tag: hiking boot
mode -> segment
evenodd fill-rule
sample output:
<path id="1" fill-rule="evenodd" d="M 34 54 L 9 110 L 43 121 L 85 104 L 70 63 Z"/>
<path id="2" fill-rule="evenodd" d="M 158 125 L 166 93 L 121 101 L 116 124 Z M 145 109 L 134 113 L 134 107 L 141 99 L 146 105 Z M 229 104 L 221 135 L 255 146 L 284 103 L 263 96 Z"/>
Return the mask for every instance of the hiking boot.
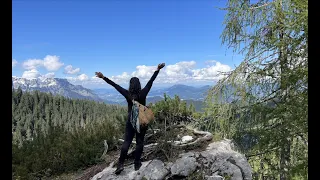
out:
<path id="1" fill-rule="evenodd" d="M 118 164 L 117 169 L 115 171 L 116 176 L 117 175 L 121 173 L 124 169 L 123 164 Z"/>
<path id="2" fill-rule="evenodd" d="M 134 166 L 135 171 L 138 171 L 142 165 L 141 161 L 140 163 L 135 163 Z"/>

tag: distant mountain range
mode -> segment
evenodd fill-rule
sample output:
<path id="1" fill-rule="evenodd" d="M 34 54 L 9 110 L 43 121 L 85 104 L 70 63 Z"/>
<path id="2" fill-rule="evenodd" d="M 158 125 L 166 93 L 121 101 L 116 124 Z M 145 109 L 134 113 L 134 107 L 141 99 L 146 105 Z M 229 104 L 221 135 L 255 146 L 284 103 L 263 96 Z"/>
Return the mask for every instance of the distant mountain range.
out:
<path id="1" fill-rule="evenodd" d="M 17 77 L 12 77 L 12 80 L 13 88 L 17 90 L 19 86 L 23 91 L 31 91 L 38 90 L 42 92 L 52 93 L 54 95 L 61 95 L 65 97 L 77 99 L 87 99 L 92 100 L 99 101 L 103 102 L 104 100 L 97 95 L 94 91 L 83 87 L 84 86 L 78 85 L 74 85 L 70 83 L 67 79 L 57 78 L 41 78 L 29 79 Z"/>
<path id="2" fill-rule="evenodd" d="M 127 105 L 124 97 L 113 88 L 107 89 L 87 89 L 80 85 L 74 85 L 70 83 L 67 79 L 55 78 L 46 78 L 28 79 L 17 77 L 12 77 L 13 88 L 16 89 L 19 87 L 24 91 L 29 91 L 38 90 L 44 92 L 51 93 L 55 95 L 58 94 L 66 97 L 80 99 L 88 99 L 107 103 L 108 104 L 112 104 Z M 149 93 L 147 99 L 147 103 L 154 103 L 162 100 L 165 93 L 172 98 L 177 94 L 181 100 L 185 100 L 188 104 L 193 103 L 197 111 L 201 110 L 203 106 L 203 101 L 207 94 L 207 92 L 210 88 L 210 85 L 200 87 L 196 87 L 183 85 L 174 85 L 168 88 L 152 88 Z"/>
<path id="3" fill-rule="evenodd" d="M 206 96 L 207 96 L 207 92 L 210 88 L 210 86 L 209 85 L 201 87 L 196 87 L 184 85 L 181 85 L 177 84 L 179 85 L 174 85 L 168 88 L 163 88 L 151 89 L 148 95 L 148 97 L 150 101 L 156 101 L 161 98 L 163 98 L 164 93 L 171 97 L 174 97 L 174 95 L 178 95 L 181 99 L 185 99 L 199 101 L 203 101 Z M 93 89 L 94 92 L 102 99 L 114 102 L 120 103 L 124 101 L 126 101 L 125 100 L 122 95 L 118 93 L 115 89 Z"/>
<path id="4" fill-rule="evenodd" d="M 163 99 L 164 93 L 170 97 L 172 98 L 176 95 L 178 95 L 179 96 L 181 100 L 187 100 L 187 102 L 198 102 L 195 104 L 201 104 L 204 100 L 210 87 L 209 85 L 201 87 L 196 87 L 177 84 L 179 85 L 174 85 L 168 88 L 163 88 L 151 89 L 148 95 L 147 99 L 147 103 L 154 103 L 159 101 Z M 93 89 L 94 92 L 107 103 L 125 105 L 126 103 L 125 98 L 114 89 Z"/>

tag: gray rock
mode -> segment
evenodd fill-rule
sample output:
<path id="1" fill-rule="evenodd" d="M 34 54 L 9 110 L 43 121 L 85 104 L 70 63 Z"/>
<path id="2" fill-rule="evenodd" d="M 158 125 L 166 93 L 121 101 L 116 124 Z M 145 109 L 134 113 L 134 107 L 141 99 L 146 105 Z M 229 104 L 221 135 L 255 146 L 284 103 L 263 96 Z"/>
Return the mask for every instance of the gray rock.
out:
<path id="1" fill-rule="evenodd" d="M 166 167 L 169 171 L 170 170 L 173 164 L 172 162 L 168 162 L 167 164 L 166 162 Z"/>
<path id="2" fill-rule="evenodd" d="M 239 154 L 235 154 L 232 156 L 228 159 L 227 159 L 228 161 L 238 167 L 241 172 L 243 179 L 244 180 L 251 180 L 252 178 L 252 171 L 251 167 L 247 161 L 244 155 Z"/>
<path id="3" fill-rule="evenodd" d="M 146 161 L 148 162 L 142 162 L 142 166 L 140 167 L 139 171 L 135 171 L 134 169 L 134 165 L 130 165 L 125 167 L 123 171 L 118 175 L 117 175 L 113 172 L 117 169 L 115 168 L 107 167 L 101 172 L 95 175 L 91 180 L 138 180 L 140 179 L 136 178 L 140 173 L 142 171 L 148 166 L 151 161 Z"/>
<path id="4" fill-rule="evenodd" d="M 199 152 L 195 152 L 194 155 L 196 158 L 199 158 L 200 154 Z"/>
<path id="5" fill-rule="evenodd" d="M 156 160 L 152 160 L 142 171 L 140 171 L 136 177 L 136 179 L 141 179 L 143 178 L 147 180 L 160 180 L 164 179 L 169 172 L 162 161 L 158 160 L 154 159 Z"/>
<path id="6" fill-rule="evenodd" d="M 171 173 L 172 175 L 185 176 L 185 177 L 189 175 L 195 171 L 198 165 L 196 158 L 185 155 L 187 156 L 184 156 L 182 154 L 181 158 L 177 159 L 175 163 L 172 165 L 171 169 Z"/>
<path id="7" fill-rule="evenodd" d="M 123 172 L 119 175 L 114 175 L 115 168 L 108 167 L 101 172 L 95 175 L 91 180 L 139 180 L 143 179 L 152 180 L 156 180 L 167 179 L 175 175 L 187 177 L 196 172 L 200 172 L 204 174 L 207 180 L 224 180 L 228 176 L 232 180 L 252 180 L 252 170 L 245 156 L 233 150 L 234 146 L 230 140 L 222 140 L 222 141 L 210 143 L 205 151 L 197 152 L 188 152 L 180 154 L 178 159 L 174 163 L 170 162 L 164 162 L 155 159 L 147 162 L 143 162 L 139 171 L 134 171 L 134 166 L 132 165 L 126 166 Z"/>
<path id="8" fill-rule="evenodd" d="M 252 170 L 249 164 L 244 156 L 237 152 L 233 150 L 234 146 L 231 142 L 230 140 L 221 140 L 223 141 L 216 142 L 209 144 L 207 150 L 202 152 L 201 153 L 201 158 L 202 156 L 201 163 L 205 165 L 209 163 L 211 173 L 219 172 L 219 174 L 227 175 L 231 177 L 231 180 L 251 180 L 252 178 Z"/>
<path id="9" fill-rule="evenodd" d="M 115 175 L 114 172 L 116 168 L 107 168 L 93 177 L 92 180 L 139 180 L 143 179 L 150 180 L 160 180 L 164 179 L 169 172 L 162 161 L 154 159 L 154 160 L 143 162 L 141 167 L 138 171 L 134 171 L 134 165 L 132 165 L 125 167 L 123 171 L 118 175 Z"/>

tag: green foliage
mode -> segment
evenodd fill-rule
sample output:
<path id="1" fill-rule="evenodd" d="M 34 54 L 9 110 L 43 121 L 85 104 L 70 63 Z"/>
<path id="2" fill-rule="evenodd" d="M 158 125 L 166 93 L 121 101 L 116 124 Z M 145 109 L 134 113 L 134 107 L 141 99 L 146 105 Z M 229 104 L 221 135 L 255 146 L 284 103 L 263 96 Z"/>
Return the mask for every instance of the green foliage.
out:
<path id="1" fill-rule="evenodd" d="M 75 100 L 69 99 L 59 96 L 54 96 L 36 91 L 23 93 L 19 89 L 13 91 L 12 98 L 13 107 L 21 107 L 13 109 L 13 118 L 12 122 L 13 130 L 12 151 L 13 159 L 12 157 L 13 176 L 25 179 L 34 179 L 75 170 L 97 163 L 104 149 L 103 144 L 103 140 L 107 140 L 110 149 L 114 148 L 116 139 L 121 135 L 120 129 L 123 129 L 126 115 L 126 109 L 115 106 L 111 106 L 96 102 L 85 100 Z"/>
<path id="2" fill-rule="evenodd" d="M 23 92 L 19 89 L 12 92 L 12 105 L 13 109 L 12 124 L 13 130 L 12 151 L 13 155 L 12 164 L 13 169 L 12 173 L 14 178 L 31 179 L 35 179 L 77 170 L 91 165 L 101 161 L 100 157 L 104 151 L 103 140 L 107 140 L 110 149 L 115 148 L 115 140 L 121 136 L 126 122 L 126 109 L 121 107 L 108 105 L 92 101 L 84 100 L 75 100 L 36 91 L 30 92 Z M 189 106 L 177 96 L 173 99 L 165 95 L 165 100 L 152 105 L 159 126 L 163 125 L 164 118 L 167 118 L 167 124 L 170 125 L 177 119 L 184 120 L 195 112 L 194 106 Z"/>
<path id="3" fill-rule="evenodd" d="M 198 180 L 202 180 L 207 179 L 205 177 L 205 173 L 202 171 L 197 171 L 193 173 L 185 179 L 189 180 L 193 180 L 197 179 Z"/>
<path id="4" fill-rule="evenodd" d="M 188 107 L 186 102 L 181 100 L 176 94 L 174 98 L 171 98 L 165 94 L 164 95 L 164 100 L 162 100 L 152 105 L 151 106 L 153 112 L 154 112 L 156 119 L 156 123 L 159 124 L 163 124 L 166 120 L 166 124 L 175 124 L 178 122 L 184 122 L 188 121 L 188 118 L 192 117 L 193 113 L 195 113 L 195 109 L 193 105 L 191 103 Z"/>
<path id="5" fill-rule="evenodd" d="M 180 129 L 175 127 L 176 124 L 184 123 L 188 123 L 193 120 L 193 113 L 195 113 L 195 107 L 191 104 L 188 106 L 186 102 L 181 100 L 176 94 L 174 98 L 171 98 L 164 93 L 164 99 L 154 104 L 151 104 L 150 106 L 155 115 L 155 120 L 151 126 L 154 129 L 160 129 L 156 136 L 152 136 L 154 137 L 148 140 L 153 143 L 156 142 L 158 143 L 156 148 L 156 151 L 152 153 L 152 158 L 156 158 L 165 161 L 174 161 L 178 156 L 179 152 L 179 148 L 172 146 L 173 145 L 167 141 L 171 141 L 173 137 L 176 137 Z"/>
<path id="6" fill-rule="evenodd" d="M 308 117 L 308 54 L 308 0 L 276 0 L 272 1 L 260 0 L 254 3 L 242 0 L 227 0 L 227 7 L 222 9 L 227 11 L 224 24 L 225 28 L 221 36 L 222 42 L 226 44 L 236 52 L 244 54 L 246 59 L 234 70 L 225 74 L 225 78 L 221 79 L 210 91 L 206 101 L 207 105 L 202 124 L 209 130 L 220 133 L 222 137 L 233 138 L 247 156 L 255 172 L 255 179 L 273 178 L 278 179 L 307 179 L 308 165 L 308 127 L 307 123 Z"/>

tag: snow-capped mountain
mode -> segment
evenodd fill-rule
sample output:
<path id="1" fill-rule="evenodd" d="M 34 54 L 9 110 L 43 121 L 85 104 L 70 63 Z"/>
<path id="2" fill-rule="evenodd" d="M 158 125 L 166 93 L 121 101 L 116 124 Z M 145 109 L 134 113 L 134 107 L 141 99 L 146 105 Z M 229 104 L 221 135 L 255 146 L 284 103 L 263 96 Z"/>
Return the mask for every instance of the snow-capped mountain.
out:
<path id="1" fill-rule="evenodd" d="M 91 90 L 83 87 L 84 86 L 78 85 L 74 85 L 70 83 L 69 83 L 67 79 L 57 78 L 41 78 L 29 79 L 18 77 L 12 77 L 12 80 L 13 88 L 17 90 L 19 86 L 23 91 L 31 91 L 38 90 L 42 92 L 53 93 L 51 94 L 56 95 L 58 94 L 64 96 L 64 97 L 80 99 L 87 99 L 99 101 L 103 101 L 102 99 Z"/>

